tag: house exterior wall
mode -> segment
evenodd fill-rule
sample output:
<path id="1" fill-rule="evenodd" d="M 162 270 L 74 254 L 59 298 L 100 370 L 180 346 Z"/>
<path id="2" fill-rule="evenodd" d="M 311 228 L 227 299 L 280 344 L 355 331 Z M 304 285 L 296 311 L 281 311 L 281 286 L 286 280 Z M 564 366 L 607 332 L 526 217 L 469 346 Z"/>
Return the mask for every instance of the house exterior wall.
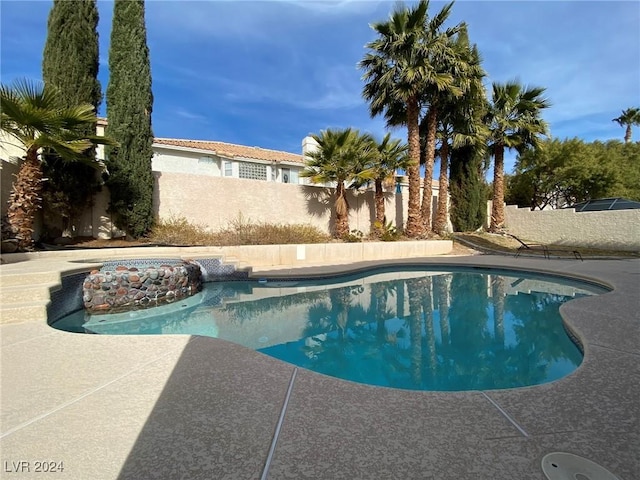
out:
<path id="1" fill-rule="evenodd" d="M 158 171 L 180 173 L 189 173 L 212 176 L 221 176 L 222 160 L 213 154 L 209 155 L 193 152 L 180 152 L 154 148 L 154 154 L 152 160 L 152 171 Z"/>
<path id="2" fill-rule="evenodd" d="M 0 158 L 9 163 L 18 164 L 20 159 L 25 156 L 26 152 L 22 144 L 18 140 L 11 136 L 0 130 Z"/>
<path id="3" fill-rule="evenodd" d="M 566 245 L 629 251 L 640 251 L 640 210 L 628 210 L 585 212 L 577 212 L 573 209 L 565 209 L 533 211 L 515 206 L 507 206 L 505 210 L 506 218 L 506 228 L 509 233 L 526 240 L 548 244 Z"/>
<path id="4" fill-rule="evenodd" d="M 106 125 L 106 120 L 98 117 L 98 121 L 96 125 L 96 136 L 104 136 L 105 132 Z M 105 145 L 98 145 L 96 148 L 96 158 L 100 160 L 106 160 Z"/>
<path id="5" fill-rule="evenodd" d="M 1 211 L 0 215 L 4 216 L 7 212 L 9 198 L 14 180 L 19 168 L 19 159 L 23 157 L 26 153 L 24 147 L 15 139 L 4 132 L 0 130 L 0 193 Z"/>
<path id="6" fill-rule="evenodd" d="M 228 158 L 216 155 L 212 152 L 198 151 L 165 146 L 157 144 L 153 146 L 154 154 L 152 161 L 152 171 L 194 174 L 222 177 L 228 177 L 225 163 L 231 163 L 231 177 L 241 178 L 240 163 L 264 165 L 266 172 L 265 181 L 270 182 L 305 184 L 305 179 L 299 176 L 305 165 L 288 162 L 271 162 L 246 158 Z M 289 169 L 288 182 L 285 182 L 283 169 Z"/>

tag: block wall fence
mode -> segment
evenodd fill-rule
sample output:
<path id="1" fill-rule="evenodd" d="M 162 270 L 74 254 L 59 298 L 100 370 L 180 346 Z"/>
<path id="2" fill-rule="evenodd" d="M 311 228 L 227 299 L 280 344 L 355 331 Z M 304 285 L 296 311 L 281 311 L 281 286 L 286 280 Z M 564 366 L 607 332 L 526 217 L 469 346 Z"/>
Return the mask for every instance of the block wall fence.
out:
<path id="1" fill-rule="evenodd" d="M 630 251 L 640 251 L 640 210 L 627 210 L 584 212 L 577 212 L 573 209 L 566 209 L 535 211 L 515 206 L 507 206 L 505 210 L 506 220 L 506 230 L 522 239 L 549 244 L 579 246 L 606 249 Z"/>
<path id="2" fill-rule="evenodd" d="M 333 210 L 333 189 L 316 186 L 287 184 L 280 183 L 166 172 L 154 172 L 156 187 L 154 191 L 154 208 L 160 218 L 183 216 L 193 223 L 209 226 L 213 229 L 224 227 L 240 217 L 256 222 L 310 224 L 328 233 L 332 231 L 335 220 Z M 372 191 L 348 191 L 348 201 L 350 208 L 349 226 L 368 235 L 375 220 L 374 195 Z M 404 226 L 408 203 L 408 186 L 402 186 L 402 193 L 385 192 L 385 209 L 387 221 L 399 227 Z M 435 207 L 438 197 L 434 196 L 432 202 Z"/>

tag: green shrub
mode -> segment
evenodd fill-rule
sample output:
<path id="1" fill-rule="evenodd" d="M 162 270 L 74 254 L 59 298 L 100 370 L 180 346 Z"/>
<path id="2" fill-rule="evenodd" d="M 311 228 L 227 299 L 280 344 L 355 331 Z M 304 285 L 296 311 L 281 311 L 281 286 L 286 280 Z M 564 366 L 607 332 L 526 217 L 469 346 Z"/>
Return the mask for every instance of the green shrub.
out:
<path id="1" fill-rule="evenodd" d="M 386 223 L 378 221 L 375 221 L 373 228 L 374 236 L 378 238 L 383 241 L 395 241 L 400 239 L 402 235 L 400 231 L 393 225 L 391 221 Z"/>
<path id="2" fill-rule="evenodd" d="M 340 239 L 344 241 L 344 242 L 351 243 L 355 243 L 362 242 L 364 234 L 359 230 L 355 229 L 349 233 L 345 235 Z"/>

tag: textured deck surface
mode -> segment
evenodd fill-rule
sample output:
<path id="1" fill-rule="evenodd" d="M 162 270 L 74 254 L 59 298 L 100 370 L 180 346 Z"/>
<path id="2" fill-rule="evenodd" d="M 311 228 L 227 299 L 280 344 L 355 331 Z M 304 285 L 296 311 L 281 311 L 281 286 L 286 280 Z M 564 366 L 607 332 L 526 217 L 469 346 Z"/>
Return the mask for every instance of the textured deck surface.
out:
<path id="1" fill-rule="evenodd" d="M 489 256 L 423 258 L 399 263 L 489 266 L 558 273 L 591 279 L 615 287 L 611 293 L 570 301 L 560 311 L 585 345 L 585 360 L 576 372 L 556 382 L 522 389 L 451 393 L 403 391 L 356 384 L 307 371 L 219 339 L 182 336 L 110 336 L 71 334 L 49 328 L 37 293 L 2 311 L 0 478 L 139 479 L 305 479 L 545 479 L 540 462 L 548 452 L 563 451 L 591 459 L 624 480 L 640 478 L 640 260 L 553 260 Z M 0 266 L 2 298 L 10 298 L 26 270 L 43 279 L 43 289 L 55 284 L 60 272 L 85 270 L 88 266 L 53 257 Z M 324 275 L 367 264 L 269 270 L 268 276 Z M 63 462 L 64 472 L 46 475 L 33 471 L 41 461 Z M 289 392 L 285 414 L 282 408 Z"/>

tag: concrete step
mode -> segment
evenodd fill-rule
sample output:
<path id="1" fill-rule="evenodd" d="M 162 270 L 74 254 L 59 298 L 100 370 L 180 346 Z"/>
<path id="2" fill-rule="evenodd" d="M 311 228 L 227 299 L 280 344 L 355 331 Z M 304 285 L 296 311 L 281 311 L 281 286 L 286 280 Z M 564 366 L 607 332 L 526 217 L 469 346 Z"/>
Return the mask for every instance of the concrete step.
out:
<path id="1" fill-rule="evenodd" d="M 15 304 L 35 302 L 49 301 L 52 289 L 59 287 L 59 284 L 50 284 L 27 285 L 9 286 L 3 285 L 0 289 L 0 304 L 3 308 Z"/>
<path id="2" fill-rule="evenodd" d="M 4 304 L 0 310 L 0 324 L 15 323 L 21 323 L 29 320 L 47 318 L 47 307 L 48 301 L 44 302 L 34 302 L 19 304 L 14 304 L 5 307 Z"/>
<path id="3" fill-rule="evenodd" d="M 59 272 L 55 271 L 44 272 L 40 271 L 34 272 L 7 272 L 5 269 L 0 276 L 0 288 L 19 286 L 46 285 L 53 285 L 61 283 L 61 277 Z"/>

